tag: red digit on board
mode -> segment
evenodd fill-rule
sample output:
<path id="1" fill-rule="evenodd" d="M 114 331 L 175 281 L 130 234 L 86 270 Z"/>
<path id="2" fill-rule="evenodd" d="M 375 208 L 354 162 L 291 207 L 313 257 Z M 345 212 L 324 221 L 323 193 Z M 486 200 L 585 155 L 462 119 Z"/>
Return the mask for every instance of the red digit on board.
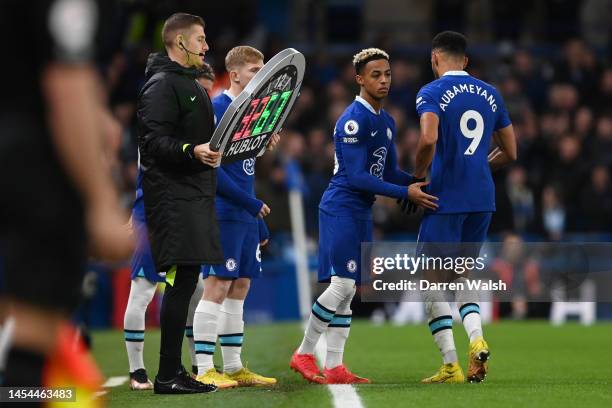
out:
<path id="1" fill-rule="evenodd" d="M 241 125 L 238 131 L 234 135 L 232 141 L 239 140 L 244 137 L 247 137 L 250 133 L 249 125 L 251 121 L 251 117 L 256 110 L 261 100 L 260 98 L 253 100 L 250 105 L 247 111 L 241 122 Z"/>
<path id="2" fill-rule="evenodd" d="M 257 121 L 264 111 L 267 104 L 270 99 L 270 96 L 266 96 L 266 97 L 262 99 L 259 105 L 255 111 L 251 116 L 247 131 L 242 137 L 244 138 L 250 135 Z"/>

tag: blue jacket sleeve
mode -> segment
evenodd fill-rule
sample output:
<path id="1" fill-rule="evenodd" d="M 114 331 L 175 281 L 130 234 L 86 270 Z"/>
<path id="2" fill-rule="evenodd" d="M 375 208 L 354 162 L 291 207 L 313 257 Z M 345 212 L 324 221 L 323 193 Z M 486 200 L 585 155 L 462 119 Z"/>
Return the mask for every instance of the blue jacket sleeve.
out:
<path id="1" fill-rule="evenodd" d="M 217 194 L 237 205 L 243 208 L 253 216 L 257 217 L 264 203 L 262 201 L 250 196 L 247 192 L 239 188 L 223 169 L 222 167 L 217 167 Z"/>
<path id="2" fill-rule="evenodd" d="M 383 180 L 388 181 L 394 184 L 405 186 L 407 186 L 413 182 L 413 176 L 401 170 L 398 166 L 396 149 L 393 143 L 389 149 L 389 151 L 386 160 L 385 167 L 383 175 Z"/>
<path id="3" fill-rule="evenodd" d="M 403 198 L 407 196 L 407 187 L 394 184 L 383 181 L 369 173 L 366 168 L 367 166 L 367 146 L 360 144 L 341 144 L 342 153 L 349 184 L 353 189 L 395 198 Z"/>
<path id="4" fill-rule="evenodd" d="M 270 235 L 269 230 L 263 218 L 258 218 L 259 232 L 259 241 L 260 243 L 268 239 L 269 239 Z"/>

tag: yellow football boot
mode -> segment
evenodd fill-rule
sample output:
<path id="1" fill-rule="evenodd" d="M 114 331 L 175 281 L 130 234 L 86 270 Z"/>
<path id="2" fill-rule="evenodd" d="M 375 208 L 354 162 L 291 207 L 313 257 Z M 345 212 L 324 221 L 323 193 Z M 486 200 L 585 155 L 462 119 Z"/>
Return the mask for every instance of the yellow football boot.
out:
<path id="1" fill-rule="evenodd" d="M 230 378 L 225 374 L 217 372 L 215 368 L 211 368 L 203 374 L 197 376 L 196 379 L 198 381 L 207 384 L 213 384 L 220 389 L 231 388 L 238 386 L 238 382 Z"/>
<path id="2" fill-rule="evenodd" d="M 483 382 L 488 372 L 488 366 L 487 362 L 490 357 L 490 350 L 488 345 L 484 339 L 480 336 L 470 343 L 469 352 L 468 382 Z"/>
<path id="3" fill-rule="evenodd" d="M 243 368 L 234 373 L 228 374 L 227 372 L 226 376 L 230 379 L 236 381 L 240 387 L 251 386 L 274 386 L 277 382 L 276 378 L 266 377 L 258 374 L 251 371 L 248 368 L 244 367 Z"/>
<path id="4" fill-rule="evenodd" d="M 444 383 L 461 383 L 465 382 L 465 377 L 461 368 L 458 362 L 454 362 L 456 363 L 443 364 L 440 368 L 437 373 L 430 377 L 423 379 L 421 382 L 425 384 Z"/>

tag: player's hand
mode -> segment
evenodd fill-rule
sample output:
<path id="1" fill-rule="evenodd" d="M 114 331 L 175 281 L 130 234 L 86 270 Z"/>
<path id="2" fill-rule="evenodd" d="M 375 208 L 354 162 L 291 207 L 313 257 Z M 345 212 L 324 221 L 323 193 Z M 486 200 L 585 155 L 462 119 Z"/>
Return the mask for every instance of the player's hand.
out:
<path id="1" fill-rule="evenodd" d="M 265 239 L 264 241 L 260 242 L 260 247 L 263 247 L 267 245 L 269 241 L 269 239 Z"/>
<path id="2" fill-rule="evenodd" d="M 437 197 L 430 195 L 422 191 L 422 187 L 428 186 L 429 182 L 426 181 L 422 182 L 417 182 L 412 184 L 408 186 L 408 199 L 413 203 L 424 208 L 435 211 L 438 207 L 438 204 L 435 202 L 439 199 Z"/>
<path id="3" fill-rule="evenodd" d="M 408 197 L 404 197 L 406 198 L 397 199 L 396 203 L 400 206 L 400 210 L 404 213 L 408 215 L 411 215 L 417 212 L 418 206 L 414 202 L 410 201 Z M 422 182 L 423 182 L 427 179 L 424 177 L 422 178 L 414 178 L 411 184 Z"/>
<path id="4" fill-rule="evenodd" d="M 259 218 L 263 218 L 268 215 L 271 211 L 269 207 L 264 203 L 261 208 L 258 215 Z"/>
<path id="5" fill-rule="evenodd" d="M 196 158 L 205 164 L 209 165 L 209 166 L 213 167 L 217 165 L 221 157 L 221 153 L 210 150 L 210 143 L 205 143 L 207 144 L 202 144 L 195 146 L 194 150 L 194 154 Z"/>
<path id="6" fill-rule="evenodd" d="M 273 151 L 279 142 L 280 140 L 280 136 L 278 133 L 274 133 L 271 137 L 267 147 L 268 152 L 269 151 Z"/>

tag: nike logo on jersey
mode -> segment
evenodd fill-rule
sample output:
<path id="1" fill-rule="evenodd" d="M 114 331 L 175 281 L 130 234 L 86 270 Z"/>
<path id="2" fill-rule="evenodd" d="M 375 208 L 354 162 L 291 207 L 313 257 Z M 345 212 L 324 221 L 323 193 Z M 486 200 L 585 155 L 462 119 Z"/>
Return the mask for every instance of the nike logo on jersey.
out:
<path id="1" fill-rule="evenodd" d="M 378 133 L 378 129 L 377 131 L 371 132 L 371 136 L 373 137 Z"/>
<path id="2" fill-rule="evenodd" d="M 192 96 L 194 97 L 190 97 L 190 100 L 193 102 L 196 98 L 196 96 Z"/>

